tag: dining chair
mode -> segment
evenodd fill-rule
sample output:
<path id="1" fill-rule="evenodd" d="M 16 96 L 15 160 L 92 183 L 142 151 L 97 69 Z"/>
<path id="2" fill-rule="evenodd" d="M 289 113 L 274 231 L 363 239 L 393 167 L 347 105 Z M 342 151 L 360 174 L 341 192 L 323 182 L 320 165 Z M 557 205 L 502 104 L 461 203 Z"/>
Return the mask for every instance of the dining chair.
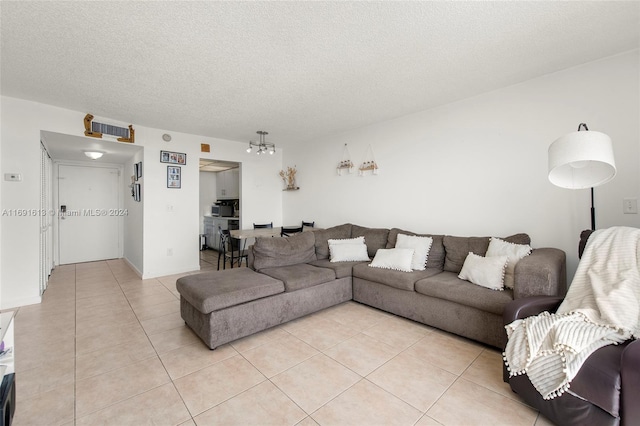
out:
<path id="1" fill-rule="evenodd" d="M 266 224 L 258 224 L 254 223 L 253 225 L 254 229 L 260 229 L 269 228 L 273 228 L 273 222 Z"/>
<path id="2" fill-rule="evenodd" d="M 229 260 L 232 269 L 237 260 L 237 266 L 240 267 L 243 259 L 247 260 L 248 256 L 245 250 L 240 250 L 240 241 L 237 239 L 232 237 L 229 230 L 223 230 L 219 225 L 220 242 L 219 246 L 220 250 L 218 258 L 217 267 L 218 271 L 220 268 L 220 263 L 221 257 L 223 262 L 223 270 L 226 269 L 227 260 Z"/>
<path id="3" fill-rule="evenodd" d="M 281 234 L 280 232 L 281 237 L 288 237 L 295 234 L 303 232 L 303 227 L 284 227 L 284 225 L 281 229 Z"/>
<path id="4" fill-rule="evenodd" d="M 308 222 L 302 221 L 302 226 L 305 227 L 305 226 L 308 227 L 314 227 L 315 221 L 311 222 Z"/>

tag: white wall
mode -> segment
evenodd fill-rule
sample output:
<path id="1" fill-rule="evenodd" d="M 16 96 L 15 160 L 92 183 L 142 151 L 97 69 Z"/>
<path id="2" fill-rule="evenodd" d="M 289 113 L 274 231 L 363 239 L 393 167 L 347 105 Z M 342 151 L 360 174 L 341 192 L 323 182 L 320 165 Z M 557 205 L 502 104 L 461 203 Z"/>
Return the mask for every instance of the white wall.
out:
<path id="1" fill-rule="evenodd" d="M 127 209 L 127 215 L 123 217 L 124 221 L 123 256 L 132 268 L 134 268 L 138 275 L 142 276 L 144 271 L 143 254 L 144 250 L 143 248 L 144 240 L 143 235 L 145 190 L 144 192 L 145 170 L 144 152 L 140 152 L 135 154 L 133 158 L 125 164 L 123 176 L 124 183 L 123 208 Z M 134 171 L 134 164 L 142 161 L 142 177 L 138 179 L 135 183 L 140 184 L 141 202 L 136 202 L 131 194 L 131 177 Z"/>
<path id="2" fill-rule="evenodd" d="M 0 131 L 0 172 L 3 172 L 5 170 L 2 163 L 1 159 L 3 158 L 2 153 L 2 135 Z M 0 217 L 0 242 L 4 241 L 3 228 L 2 224 L 1 215 Z M 0 130 L 3 126 L 2 104 L 0 101 Z M 2 302 L 1 271 L 0 274 L 0 310 L 3 306 Z M 4 188 L 0 180 L 0 201 L 2 200 L 2 188 Z M 1 269 L 2 249 L 2 244 L 0 243 L 0 267 Z M 1 176 L 3 181 L 3 173 L 0 173 L 0 178 Z M 2 203 L 0 202 L 0 207 L 2 207 Z"/>
<path id="3" fill-rule="evenodd" d="M 55 132 L 66 133 L 74 128 L 67 124 L 73 121 L 77 125 L 80 113 L 30 102 L 1 97 L 1 116 L 0 143 L 2 151 L 0 177 L 9 172 L 22 173 L 22 182 L 0 181 L 1 191 L 0 207 L 3 211 L 17 209 L 38 209 L 40 194 L 40 174 L 39 147 L 41 130 L 50 130 Z M 0 221 L 2 230 L 0 266 L 0 290 L 2 294 L 2 309 L 40 302 L 38 278 L 39 274 L 39 218 L 35 216 L 10 216 L 3 215 Z"/>
<path id="4" fill-rule="evenodd" d="M 547 148 L 555 139 L 577 129 L 579 123 L 586 122 L 590 129 L 607 133 L 613 140 L 618 173 L 614 180 L 596 189 L 597 228 L 621 225 L 640 227 L 640 215 L 622 215 L 622 198 L 627 197 L 640 198 L 639 99 L 639 56 L 637 50 L 430 110 L 317 140 L 313 147 L 306 146 L 286 151 L 283 166 L 297 164 L 299 191 L 285 193 L 283 200 L 284 222 L 293 223 L 303 220 L 315 220 L 318 226 L 325 227 L 347 222 L 376 227 L 398 227 L 418 232 L 471 236 L 495 235 L 505 236 L 518 232 L 529 232 L 534 247 L 549 246 L 567 251 L 569 278 L 573 276 L 577 262 L 577 244 L 580 231 L 590 228 L 590 190 L 566 190 L 554 186 L 547 180 Z M 337 175 L 335 168 L 342 157 L 345 142 L 357 167 L 362 162 L 370 144 L 380 168 L 379 176 Z"/>
<path id="5" fill-rule="evenodd" d="M 133 123 L 136 133 L 136 145 L 145 147 L 143 153 L 125 166 L 131 171 L 133 162 L 143 160 L 142 203 L 133 203 L 131 197 L 124 197 L 131 216 L 125 220 L 124 257 L 145 278 L 175 274 L 199 269 L 199 226 L 201 219 L 199 204 L 199 157 L 242 162 L 241 189 L 244 200 L 241 220 L 249 224 L 255 219 L 267 216 L 280 224 L 282 216 L 282 192 L 278 172 L 281 168 L 282 156 L 281 151 L 272 156 L 255 156 L 246 153 L 246 142 L 237 142 L 144 127 Z M 22 173 L 23 182 L 7 182 L 2 180 L 0 184 L 0 209 L 39 209 L 40 155 L 40 131 L 49 131 L 84 137 L 83 119 L 86 112 L 73 111 L 33 102 L 7 97 L 0 97 L 2 127 L 0 133 L 0 144 L 2 152 L 0 175 L 9 172 Z M 38 252 L 39 230 L 39 217 L 7 216 L 0 217 L 1 240 L 0 245 L 0 291 L 3 309 L 39 302 L 38 276 L 39 258 Z M 166 188 L 167 164 L 160 162 L 160 149 L 187 153 L 187 164 L 182 167 L 182 189 Z M 200 153 L 200 143 L 211 144 L 211 153 Z M 162 140 L 162 133 L 172 133 L 173 139 L 169 144 Z"/>

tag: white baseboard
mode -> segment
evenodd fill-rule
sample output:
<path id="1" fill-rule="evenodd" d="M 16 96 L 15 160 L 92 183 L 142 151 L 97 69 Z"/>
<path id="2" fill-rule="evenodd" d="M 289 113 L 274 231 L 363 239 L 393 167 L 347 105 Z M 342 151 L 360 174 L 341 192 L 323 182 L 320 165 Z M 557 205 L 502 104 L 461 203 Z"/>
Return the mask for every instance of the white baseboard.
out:
<path id="1" fill-rule="evenodd" d="M 143 276 L 142 272 L 138 270 L 136 266 L 131 263 L 127 258 L 123 257 L 123 259 L 127 264 L 128 266 L 132 268 L 138 277 L 142 279 L 143 277 Z"/>
<path id="2" fill-rule="evenodd" d="M 142 279 L 147 279 L 179 274 L 190 272 L 196 272 L 200 271 L 200 267 L 199 263 L 191 266 L 187 266 L 173 270 L 161 271 L 145 271 L 142 275 Z"/>

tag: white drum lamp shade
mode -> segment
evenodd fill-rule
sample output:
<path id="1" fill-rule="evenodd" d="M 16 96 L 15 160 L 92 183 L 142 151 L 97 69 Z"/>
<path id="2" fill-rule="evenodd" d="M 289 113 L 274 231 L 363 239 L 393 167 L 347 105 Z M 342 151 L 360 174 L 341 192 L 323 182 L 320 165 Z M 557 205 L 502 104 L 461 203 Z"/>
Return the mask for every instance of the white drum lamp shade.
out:
<path id="1" fill-rule="evenodd" d="M 581 189 L 590 188 L 601 185 L 613 179 L 616 173 L 616 169 L 611 138 L 605 134 L 599 132 L 586 130 L 573 132 L 561 137 L 551 144 L 548 151 L 549 181 L 557 186 L 572 189 Z"/>

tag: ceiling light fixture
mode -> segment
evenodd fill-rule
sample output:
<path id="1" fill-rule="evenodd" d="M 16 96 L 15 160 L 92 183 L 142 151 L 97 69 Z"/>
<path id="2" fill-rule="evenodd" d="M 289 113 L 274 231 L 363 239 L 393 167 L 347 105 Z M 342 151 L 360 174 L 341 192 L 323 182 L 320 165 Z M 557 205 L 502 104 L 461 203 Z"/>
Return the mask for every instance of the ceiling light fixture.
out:
<path id="1" fill-rule="evenodd" d="M 548 151 L 549 180 L 555 185 L 563 188 L 574 189 L 582 189 L 591 188 L 591 228 L 595 230 L 594 187 L 601 185 L 613 179 L 616 174 L 616 168 L 611 138 L 606 134 L 594 131 L 590 131 L 585 123 L 580 123 L 577 131 L 561 137 L 551 144 Z"/>
<path id="2" fill-rule="evenodd" d="M 83 151 L 85 155 L 89 158 L 93 160 L 96 160 L 100 158 L 104 155 L 105 152 L 101 151 Z"/>
<path id="3" fill-rule="evenodd" d="M 275 153 L 275 144 L 271 143 L 265 142 L 265 136 L 269 133 L 265 131 L 259 131 L 255 132 L 259 135 L 259 142 L 250 141 L 247 149 L 247 153 L 251 153 L 256 146 L 257 150 L 257 155 L 268 153 L 272 155 Z"/>

